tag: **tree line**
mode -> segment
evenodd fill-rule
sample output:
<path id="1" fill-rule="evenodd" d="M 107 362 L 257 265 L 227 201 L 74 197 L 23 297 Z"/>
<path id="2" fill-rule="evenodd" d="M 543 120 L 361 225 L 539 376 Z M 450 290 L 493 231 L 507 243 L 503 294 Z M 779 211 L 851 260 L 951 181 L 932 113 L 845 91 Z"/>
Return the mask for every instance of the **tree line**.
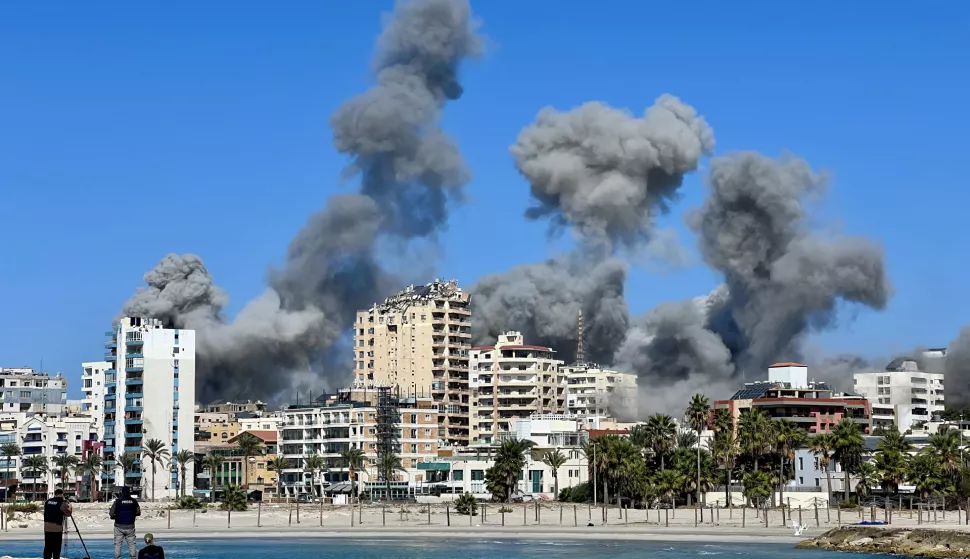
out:
<path id="1" fill-rule="evenodd" d="M 826 432 L 810 435 L 790 419 L 773 419 L 759 409 L 744 410 L 735 422 L 728 409 L 712 410 L 707 398 L 699 394 L 692 398 L 685 411 L 686 429 L 679 431 L 672 416 L 658 413 L 630 429 L 626 435 L 605 434 L 589 440 L 581 449 L 587 460 L 589 482 L 558 490 L 558 469 L 567 461 L 559 449 L 544 454 L 540 459 L 551 467 L 558 500 L 636 506 L 674 506 L 676 502 L 705 503 L 714 487 L 723 486 L 725 506 L 732 506 L 732 485 L 739 481 L 743 500 L 757 507 L 771 506 L 784 501 L 785 486 L 795 478 L 795 453 L 806 448 L 818 461 L 818 469 L 825 472 L 825 488 L 829 503 L 835 503 L 832 477 L 839 474 L 848 493 L 840 492 L 842 501 L 856 502 L 870 495 L 875 487 L 887 495 L 898 495 L 901 484 L 913 484 L 917 497 L 926 498 L 932 496 L 970 498 L 970 471 L 964 458 L 959 431 L 945 428 L 929 437 L 926 447 L 916 453 L 912 441 L 896 430 L 884 431 L 872 453 L 866 450 L 863 425 L 846 417 Z M 499 445 L 494 464 L 485 474 L 486 487 L 496 500 L 507 501 L 514 493 L 533 446 L 528 440 L 508 439 Z M 704 430 L 713 431 L 705 444 L 698 444 Z M 853 477 L 857 482 L 853 496 L 851 484 Z M 841 467 L 841 472 L 835 472 L 835 463 Z"/>

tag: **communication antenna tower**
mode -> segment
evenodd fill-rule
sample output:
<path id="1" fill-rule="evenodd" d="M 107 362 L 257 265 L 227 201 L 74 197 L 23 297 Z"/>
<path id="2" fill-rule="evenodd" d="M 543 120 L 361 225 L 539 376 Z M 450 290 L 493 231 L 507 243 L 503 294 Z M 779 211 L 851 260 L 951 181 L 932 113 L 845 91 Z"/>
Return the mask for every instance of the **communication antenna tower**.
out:
<path id="1" fill-rule="evenodd" d="M 577 328 L 577 343 L 576 362 L 580 364 L 585 363 L 584 353 L 583 336 L 584 332 L 583 321 L 583 315 L 582 310 L 579 310 Z"/>

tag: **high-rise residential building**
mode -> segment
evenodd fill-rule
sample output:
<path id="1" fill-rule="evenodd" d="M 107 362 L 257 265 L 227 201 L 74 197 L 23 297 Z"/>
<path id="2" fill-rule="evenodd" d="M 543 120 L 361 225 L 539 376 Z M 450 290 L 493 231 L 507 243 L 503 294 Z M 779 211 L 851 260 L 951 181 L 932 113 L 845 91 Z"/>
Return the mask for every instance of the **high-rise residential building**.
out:
<path id="1" fill-rule="evenodd" d="M 52 377 L 47 373 L 35 371 L 27 366 L 22 368 L 0 368 L 0 412 L 28 413 L 50 415 L 58 415 L 64 412 L 67 402 L 67 380 L 58 374 Z"/>
<path id="2" fill-rule="evenodd" d="M 515 419 L 526 419 L 535 414 L 558 414 L 564 412 L 565 398 L 565 378 L 560 369 L 562 361 L 555 359 L 555 352 L 552 348 L 525 344 L 524 336 L 519 332 L 509 331 L 499 336 L 494 346 L 473 347 L 470 352 L 470 385 L 473 401 L 471 422 L 473 442 L 491 444 L 500 432 L 509 432 Z"/>
<path id="3" fill-rule="evenodd" d="M 146 440 L 157 439 L 162 441 L 173 457 L 181 450 L 194 451 L 195 353 L 195 332 L 191 330 L 168 329 L 157 319 L 126 317 L 119 320 L 114 330 L 107 332 L 105 360 L 116 367 L 105 372 L 104 418 L 104 471 L 102 475 L 104 487 L 127 485 L 134 487 L 141 496 L 151 494 L 152 477 L 142 475 L 151 468 L 146 464 L 127 474 L 124 480 L 118 458 L 124 453 L 136 453 L 140 456 Z M 156 475 L 154 491 L 156 496 L 175 497 L 179 476 L 174 472 L 170 476 Z M 187 475 L 185 493 L 191 495 L 193 479 Z"/>
<path id="4" fill-rule="evenodd" d="M 344 391 L 339 398 L 322 400 L 312 404 L 294 405 L 283 411 L 283 421 L 281 425 L 280 450 L 291 465 L 283 473 L 284 491 L 288 497 L 310 492 L 321 484 L 347 482 L 349 473 L 340 452 L 356 447 L 364 452 L 364 470 L 357 473 L 361 490 L 378 479 L 377 464 L 381 428 L 380 407 L 369 402 L 352 401 L 351 393 Z M 402 478 L 391 484 L 396 497 L 404 497 L 408 481 L 413 484 L 423 481 L 422 473 L 418 471 L 418 463 L 438 454 L 438 415 L 431 397 L 401 397 L 396 400 L 397 421 L 393 423 L 395 443 L 404 471 L 392 475 Z M 312 454 L 321 455 L 326 463 L 323 472 L 306 472 L 303 459 Z"/>
<path id="5" fill-rule="evenodd" d="M 469 305 L 470 295 L 462 290 L 456 281 L 437 281 L 421 286 L 410 286 L 382 303 L 357 313 L 354 334 L 355 379 L 358 386 L 386 386 L 398 389 L 404 394 L 420 396 L 430 394 L 439 412 L 439 430 L 438 437 L 452 444 L 467 445 L 470 440 L 469 422 L 471 399 L 469 387 L 470 312 Z"/>
<path id="6" fill-rule="evenodd" d="M 581 362 L 562 367 L 566 382 L 566 409 L 569 413 L 581 416 L 616 417 L 627 419 L 636 417 L 637 409 L 637 378 L 635 374 L 606 369 L 590 363 Z"/>
<path id="7" fill-rule="evenodd" d="M 106 361 L 82 363 L 82 389 L 83 397 L 81 405 L 81 411 L 91 416 L 94 422 L 99 441 L 104 439 L 103 411 L 105 390 L 105 377 L 106 371 L 113 369 L 114 365 Z"/>
<path id="8" fill-rule="evenodd" d="M 836 392 L 825 383 L 809 379 L 807 366 L 799 363 L 785 362 L 769 366 L 768 381 L 747 383 L 728 400 L 714 401 L 714 409 L 727 409 L 736 423 L 742 414 L 754 409 L 764 412 L 772 419 L 788 419 L 811 435 L 830 432 L 842 419 L 849 419 L 860 424 L 865 432 L 869 433 L 871 409 L 869 401 L 862 396 Z"/>
<path id="9" fill-rule="evenodd" d="M 925 350 L 918 358 L 901 358 L 892 360 L 883 371 L 857 373 L 853 375 L 854 391 L 871 402 L 873 427 L 888 428 L 896 427 L 902 433 L 919 424 L 931 421 L 934 415 L 940 414 L 944 409 L 944 381 L 943 366 L 946 350 L 942 348 Z"/>

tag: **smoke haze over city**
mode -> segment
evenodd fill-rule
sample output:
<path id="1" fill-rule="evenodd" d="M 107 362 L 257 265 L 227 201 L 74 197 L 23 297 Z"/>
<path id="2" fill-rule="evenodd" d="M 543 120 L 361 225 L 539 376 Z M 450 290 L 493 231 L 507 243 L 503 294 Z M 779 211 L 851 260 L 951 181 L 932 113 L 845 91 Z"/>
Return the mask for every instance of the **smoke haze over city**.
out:
<path id="1" fill-rule="evenodd" d="M 681 410 L 688 396 L 699 391 L 722 397 L 746 381 L 762 378 L 771 362 L 800 360 L 830 371 L 838 388 L 852 372 L 885 365 L 853 355 L 821 356 L 805 344 L 808 336 L 834 327 L 860 309 L 885 310 L 895 293 L 880 239 L 822 231 L 827 218 L 820 204 L 831 184 L 827 173 L 796 153 L 717 152 L 716 123 L 704 117 L 704 109 L 672 90 L 635 107 L 615 107 L 593 98 L 577 106 L 535 107 L 535 118 L 509 139 L 507 163 L 519 172 L 532 202 L 521 209 L 522 219 L 546 223 L 550 243 L 567 235 L 572 249 L 554 257 L 493 272 L 463 286 L 472 293 L 472 342 L 485 345 L 507 330 L 521 330 L 528 343 L 550 346 L 568 363 L 575 359 L 578 313 L 583 311 L 586 360 L 640 376 L 642 407 L 654 411 Z M 330 117 L 334 149 L 348 159 L 343 179 L 357 183 L 356 192 L 333 195 L 311 214 L 285 250 L 284 262 L 268 272 L 265 290 L 230 319 L 226 314 L 229 298 L 197 254 L 168 254 L 144 276 L 145 284 L 121 306 L 120 314 L 149 316 L 198 332 L 198 400 L 247 397 L 270 399 L 306 386 L 333 389 L 347 385 L 353 377 L 346 338 L 355 313 L 413 282 L 411 267 L 380 257 L 384 247 L 437 246 L 445 235 L 452 209 L 463 204 L 472 216 L 476 206 L 464 192 L 474 175 L 455 138 L 442 124 L 448 106 L 462 102 L 464 65 L 486 53 L 485 28 L 466 0 L 415 0 L 398 4 L 377 41 L 370 88 L 346 100 Z M 682 254 L 694 249 L 721 285 L 693 298 L 660 302 L 644 313 L 632 313 L 626 300 L 630 271 L 645 259 L 680 261 Z M 970 379 L 970 331 L 963 329 L 951 345 L 945 372 L 958 379 Z M 703 202 L 695 208 L 682 207 L 686 177 L 694 175 L 703 183 Z M 660 220 L 682 212 L 693 239 L 681 239 Z M 947 403 L 968 401 L 948 380 Z"/>

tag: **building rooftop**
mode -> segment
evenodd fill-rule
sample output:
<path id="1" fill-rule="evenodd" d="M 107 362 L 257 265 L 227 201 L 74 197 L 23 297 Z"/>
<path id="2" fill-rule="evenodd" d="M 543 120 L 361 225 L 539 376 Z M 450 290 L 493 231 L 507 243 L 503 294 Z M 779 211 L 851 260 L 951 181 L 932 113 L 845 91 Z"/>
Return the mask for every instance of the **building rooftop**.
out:
<path id="1" fill-rule="evenodd" d="M 435 279 L 434 281 L 424 285 L 410 285 L 396 294 L 386 298 L 381 304 L 375 305 L 375 309 L 379 312 L 390 312 L 402 309 L 419 300 L 433 300 L 442 299 L 460 301 L 468 301 L 468 296 L 458 284 L 457 280 L 447 280 Z"/>
<path id="2" fill-rule="evenodd" d="M 769 366 L 769 368 L 788 367 L 807 367 L 807 365 L 794 362 L 780 362 Z"/>
<path id="3" fill-rule="evenodd" d="M 245 431 L 229 439 L 226 443 L 230 444 L 234 443 L 244 434 L 250 434 L 257 437 L 265 443 L 275 443 L 278 439 L 278 435 L 276 431 L 262 430 L 254 430 L 252 431 Z"/>

